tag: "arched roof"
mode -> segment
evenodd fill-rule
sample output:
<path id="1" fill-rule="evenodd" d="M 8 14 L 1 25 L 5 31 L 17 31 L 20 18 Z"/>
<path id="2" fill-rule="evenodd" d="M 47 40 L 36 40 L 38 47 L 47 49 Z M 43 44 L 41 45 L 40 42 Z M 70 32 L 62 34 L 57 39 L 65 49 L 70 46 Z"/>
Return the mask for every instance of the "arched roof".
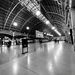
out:
<path id="1" fill-rule="evenodd" d="M 6 30 L 10 30 L 22 33 L 26 33 L 29 32 L 30 34 L 34 32 L 36 30 L 42 31 L 46 30 L 51 33 L 55 35 L 58 35 L 50 28 L 37 18 L 30 12 L 29 12 L 25 6 L 22 6 L 18 0 L 0 0 L 0 29 Z M 63 35 L 64 35 L 65 25 L 65 16 L 62 9 L 60 5 L 58 5 L 57 1 L 51 0 L 41 0 L 40 5 L 41 11 L 44 16 L 50 21 L 52 25 L 56 27 L 61 33 Z M 18 26 L 13 26 L 13 23 L 16 22 L 18 23 Z M 26 29 L 27 26 L 31 27 L 30 28 L 30 29 L 28 32 Z M 37 2 L 39 1 L 37 0 L 36 0 Z"/>

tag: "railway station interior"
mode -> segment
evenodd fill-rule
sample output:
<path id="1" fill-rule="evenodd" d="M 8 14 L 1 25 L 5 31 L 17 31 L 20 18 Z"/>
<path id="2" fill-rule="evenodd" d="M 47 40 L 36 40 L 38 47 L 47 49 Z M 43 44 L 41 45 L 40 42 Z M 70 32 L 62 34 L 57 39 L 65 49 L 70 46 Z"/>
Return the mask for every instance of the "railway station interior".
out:
<path id="1" fill-rule="evenodd" d="M 0 75 L 75 75 L 75 0 L 0 0 Z"/>

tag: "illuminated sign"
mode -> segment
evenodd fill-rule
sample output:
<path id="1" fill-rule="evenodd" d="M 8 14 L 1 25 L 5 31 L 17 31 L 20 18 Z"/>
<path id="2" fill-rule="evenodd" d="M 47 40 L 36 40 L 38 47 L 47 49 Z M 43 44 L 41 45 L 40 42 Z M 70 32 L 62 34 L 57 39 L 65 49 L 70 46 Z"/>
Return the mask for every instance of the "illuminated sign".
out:
<path id="1" fill-rule="evenodd" d="M 43 34 L 44 33 L 36 30 L 36 37 L 39 38 L 44 38 Z"/>

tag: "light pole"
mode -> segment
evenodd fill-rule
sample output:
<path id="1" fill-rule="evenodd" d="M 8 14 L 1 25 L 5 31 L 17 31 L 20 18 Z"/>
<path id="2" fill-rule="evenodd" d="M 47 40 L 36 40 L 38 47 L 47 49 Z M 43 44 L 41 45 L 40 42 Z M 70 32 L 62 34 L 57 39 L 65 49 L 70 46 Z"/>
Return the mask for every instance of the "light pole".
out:
<path id="1" fill-rule="evenodd" d="M 27 26 L 27 28 L 26 26 L 27 32 L 30 28 Z M 28 31 L 27 33 L 27 39 L 28 37 Z"/>
<path id="2" fill-rule="evenodd" d="M 28 52 L 28 31 L 27 33 L 27 54 Z M 27 28 L 26 26 L 27 32 L 30 28 L 27 26 Z"/>
<path id="3" fill-rule="evenodd" d="M 13 26 L 16 27 L 18 26 L 18 23 L 17 22 L 13 22 Z M 13 32 L 13 46 L 14 44 L 14 40 L 15 32 Z"/>
<path id="4" fill-rule="evenodd" d="M 13 32 L 13 46 L 14 44 L 14 40 L 15 32 Z"/>

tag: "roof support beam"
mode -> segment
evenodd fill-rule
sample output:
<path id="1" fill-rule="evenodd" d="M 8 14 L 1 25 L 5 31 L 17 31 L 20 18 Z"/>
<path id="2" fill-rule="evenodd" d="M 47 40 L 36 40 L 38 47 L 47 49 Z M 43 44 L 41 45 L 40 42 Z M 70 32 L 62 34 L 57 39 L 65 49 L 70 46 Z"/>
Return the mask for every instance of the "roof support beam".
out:
<path id="1" fill-rule="evenodd" d="M 46 12 L 49 14 L 54 14 L 59 16 L 65 19 L 65 17 L 57 13 L 53 12 Z"/>
<path id="2" fill-rule="evenodd" d="M 22 26 L 21 29 L 22 30 L 25 25 L 28 21 L 34 17 L 35 16 L 32 16 L 26 21 L 25 22 Z"/>
<path id="3" fill-rule="evenodd" d="M 37 25 L 38 24 L 41 23 L 41 21 L 36 23 L 35 25 L 29 30 L 28 34 L 33 30 L 34 27 L 38 28 L 37 27 L 43 26 L 42 25 Z M 48 27 L 47 28 L 45 26 L 47 26 L 47 25 L 43 25 L 48 31 L 50 31 L 50 28 Z M 52 30 L 51 30 L 51 33 L 52 33 Z M 37 26 L 36 25 L 37 25 Z"/>
<path id="4" fill-rule="evenodd" d="M 14 21 L 19 14 L 24 8 L 25 10 L 25 7 L 23 7 L 15 16 L 12 21 L 9 28 L 9 31 Z"/>
<path id="5" fill-rule="evenodd" d="M 47 12 L 43 5 L 41 4 L 40 4 L 47 14 L 48 13 L 55 14 L 64 18 L 66 18 L 64 16 L 54 12 Z"/>
<path id="6" fill-rule="evenodd" d="M 7 23 L 10 16 L 14 10 L 20 3 L 19 1 L 13 8 L 7 17 L 5 22 L 4 24 L 4 28 L 5 30 L 6 23 Z"/>
<path id="7" fill-rule="evenodd" d="M 0 9 L 4 10 L 4 11 L 8 12 L 10 11 L 3 8 L 1 6 Z M 23 20 L 26 20 L 20 16 L 17 17 Z M 13 12 L 12 15 L 15 15 Z"/>
<path id="8" fill-rule="evenodd" d="M 28 35 L 34 27 L 38 24 L 42 22 L 40 21 L 38 22 L 29 30 Z"/>

